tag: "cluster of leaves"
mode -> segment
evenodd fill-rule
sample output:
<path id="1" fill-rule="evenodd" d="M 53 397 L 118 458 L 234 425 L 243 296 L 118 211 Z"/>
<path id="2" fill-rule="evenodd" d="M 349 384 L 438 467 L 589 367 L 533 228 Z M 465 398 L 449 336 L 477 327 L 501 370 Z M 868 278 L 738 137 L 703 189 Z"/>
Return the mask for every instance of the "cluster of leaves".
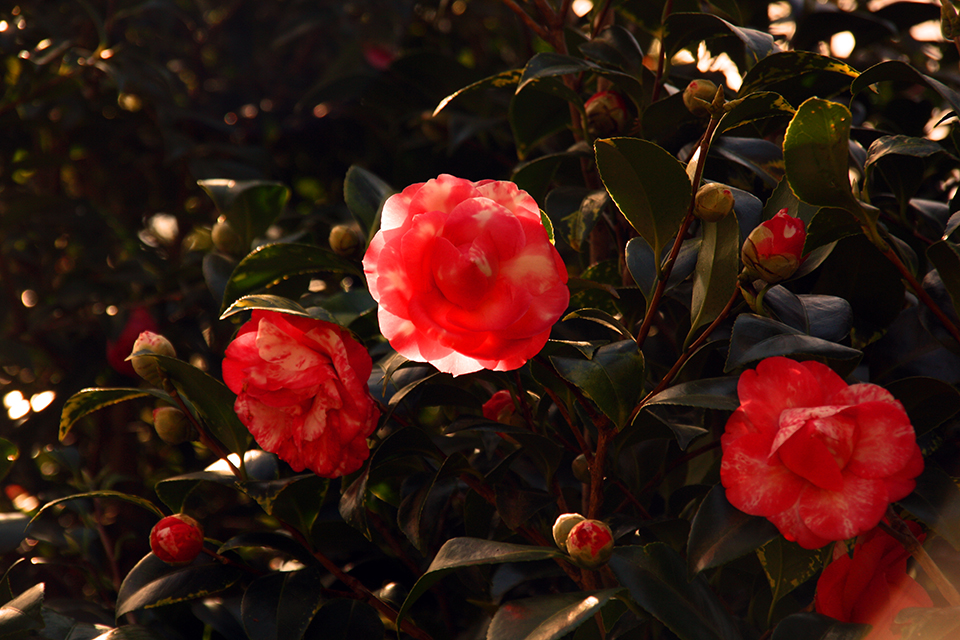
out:
<path id="1" fill-rule="evenodd" d="M 733 509 L 719 485 L 719 442 L 742 369 L 774 354 L 825 362 L 842 374 L 881 384 L 906 406 L 927 462 L 916 491 L 897 506 L 929 528 L 930 555 L 946 559 L 960 551 L 956 413 L 960 410 L 960 241 L 957 237 L 955 112 L 960 113 L 954 42 L 917 42 L 908 30 L 941 16 L 937 5 L 896 1 L 876 11 L 755 1 L 599 3 L 580 21 L 547 2 L 453 2 L 449 13 L 406 3 L 366 2 L 335 9 L 296 2 L 284 10 L 238 0 L 229 4 L 147 3 L 99 16 L 51 3 L 2 15 L 8 78 L 0 109 L 15 154 L 3 157 L 2 329 L 1 393 L 58 390 L 59 424 L 42 411 L 10 421 L 12 437 L 0 439 L 0 475 L 9 474 L 0 530 L 5 573 L 0 585 L 0 636 L 45 638 L 340 637 L 638 638 L 858 638 L 864 629 L 805 612 L 829 549 L 808 551 L 784 540 L 768 522 Z M 571 310 L 541 354 L 518 372 L 451 377 L 395 355 L 379 334 L 374 302 L 363 286 L 358 256 L 328 251 L 324 234 L 340 222 L 371 238 L 383 200 L 398 188 L 442 171 L 472 178 L 510 178 L 539 200 L 571 275 Z M 272 309 L 334 321 L 350 329 L 370 350 L 379 372 L 372 390 L 385 414 L 362 471 L 337 481 L 299 474 L 253 446 L 216 371 L 223 346 L 250 309 Z M 738 297 L 739 249 L 750 230 L 785 206 L 808 224 L 807 259 L 795 277 L 747 304 Z M 156 356 L 165 383 L 157 390 L 104 372 L 104 327 L 139 305 L 155 309 L 182 358 Z M 550 528 L 559 513 L 576 511 L 607 521 L 618 541 L 602 571 L 580 570 L 551 541 Z M 206 552 L 188 566 L 168 566 L 148 552 L 146 530 L 166 511 L 188 513 L 206 525 Z M 716 119 L 693 114 L 682 104 L 682 87 L 704 74 L 722 85 L 728 78 L 689 62 L 702 48 L 730 59 L 741 86 L 724 90 L 730 109 Z M 165 445 L 137 418 L 155 404 L 181 407 L 203 436 L 198 444 Z M 630 113 L 626 130 L 594 140 L 583 105 L 593 93 L 611 88 L 624 96 Z M 732 186 L 736 212 L 717 223 L 698 223 L 689 211 L 700 178 Z M 482 418 L 481 405 L 499 389 L 509 389 L 518 404 L 510 425 Z M 913 617 L 910 632 L 947 638 L 955 625 L 944 609 Z M 849 30 L 859 45 L 844 61 L 826 54 L 832 36 Z M 209 226 L 219 216 L 239 237 L 231 252 L 213 244 Z M 408 17 L 402 46 L 376 17 L 386 10 Z M 141 146 L 99 144 L 104 128 L 131 130 Z M 288 64 L 299 69 L 299 80 L 264 88 L 261 84 Z M 129 212 L 175 212 L 178 231 L 164 236 L 161 217 Z M 306 37 L 321 24 L 337 36 L 326 42 Z M 336 49 L 361 33 L 368 50 Z M 328 155 L 307 152 L 315 139 L 332 148 Z M 384 73 L 375 57 L 399 54 Z M 158 25 L 177 37 L 156 38 Z"/>

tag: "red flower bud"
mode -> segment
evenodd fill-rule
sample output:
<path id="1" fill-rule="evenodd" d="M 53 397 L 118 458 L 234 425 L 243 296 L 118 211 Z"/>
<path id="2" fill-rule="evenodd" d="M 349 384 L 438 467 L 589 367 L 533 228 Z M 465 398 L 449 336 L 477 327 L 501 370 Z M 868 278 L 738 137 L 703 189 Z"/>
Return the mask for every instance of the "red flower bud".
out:
<path id="1" fill-rule="evenodd" d="M 142 351 L 146 351 L 160 355 L 175 357 L 176 353 L 171 343 L 164 337 L 151 331 L 143 331 L 134 343 L 131 354 L 135 354 Z M 131 355 L 130 359 L 135 372 L 146 381 L 156 386 L 161 386 L 161 378 L 160 371 L 155 358 L 143 355 L 137 356 Z"/>
<path id="2" fill-rule="evenodd" d="M 184 514 L 175 514 L 161 519 L 152 529 L 150 535 L 150 543 L 152 552 L 163 561 L 169 564 L 187 564 L 197 557 L 203 545 L 204 537 L 202 528 L 196 520 Z"/>
<path id="3" fill-rule="evenodd" d="M 806 236 L 805 225 L 803 221 L 786 213 L 788 209 L 781 209 L 772 219 L 764 222 L 752 231 L 743 245 L 741 258 L 745 266 L 744 274 L 755 279 L 761 279 L 768 283 L 776 283 L 793 275 L 802 262 L 802 254 Z"/>
<path id="4" fill-rule="evenodd" d="M 612 554 L 614 543 L 612 532 L 608 525 L 600 521 L 594 520 L 584 520 L 572 526 L 566 539 L 566 550 L 574 561 L 584 568 L 595 569 L 608 561 Z"/>
<path id="5" fill-rule="evenodd" d="M 587 129 L 593 138 L 613 136 L 624 131 L 630 118 L 630 113 L 626 103 L 619 93 L 612 91 L 600 91 L 587 100 L 584 106 L 587 118 Z"/>
<path id="6" fill-rule="evenodd" d="M 705 116 L 709 114 L 709 107 L 717 94 L 717 85 L 709 80 L 699 79 L 690 82 L 683 92 L 683 101 L 688 110 L 694 115 L 699 116 Z"/>
<path id="7" fill-rule="evenodd" d="M 506 423 L 510 423 L 510 418 L 515 414 L 516 408 L 509 390 L 499 390 L 493 394 L 489 400 L 483 404 L 482 409 L 483 416 L 489 420 Z"/>

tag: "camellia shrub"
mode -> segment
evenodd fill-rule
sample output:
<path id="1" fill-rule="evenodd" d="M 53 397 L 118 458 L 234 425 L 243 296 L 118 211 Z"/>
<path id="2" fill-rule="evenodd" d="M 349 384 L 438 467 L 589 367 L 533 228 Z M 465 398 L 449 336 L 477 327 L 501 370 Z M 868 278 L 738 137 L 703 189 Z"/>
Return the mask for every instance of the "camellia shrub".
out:
<path id="1" fill-rule="evenodd" d="M 0 113 L 18 152 L 3 157 L 0 212 L 10 240 L 2 239 L 3 329 L 0 380 L 10 430 L 1 437 L 0 638 L 211 639 L 765 640 L 948 639 L 960 632 L 960 216 L 958 146 L 960 19 L 952 0 L 925 2 L 467 1 L 394 6 L 396 21 L 375 1 L 334 8 L 236 1 L 216 8 L 184 1 L 107 8 L 16 9 L 0 17 L 7 77 Z M 322 25 L 347 49 L 316 86 L 302 78 L 207 122 L 224 85 L 251 90 L 227 53 L 247 47 L 273 61 L 249 72 L 265 81 L 340 50 L 299 38 Z M 135 131 L 109 140 L 115 150 L 139 140 L 144 192 L 106 189 L 101 170 L 65 163 L 102 155 L 79 110 L 94 106 L 104 131 Z M 116 248 L 73 230 L 29 248 L 44 232 L 26 217 L 52 198 L 61 211 L 120 233 Z M 314 147 L 300 137 L 305 117 L 350 131 L 353 144 Z M 177 212 L 138 219 L 124 236 L 124 211 L 138 201 Z M 48 384 L 58 421 L 38 402 L 40 384 Z M 114 285 L 88 289 L 105 268 Z M 176 34 L 166 42 L 152 39 L 158 24 Z M 226 125 L 231 153 L 214 143 Z"/>

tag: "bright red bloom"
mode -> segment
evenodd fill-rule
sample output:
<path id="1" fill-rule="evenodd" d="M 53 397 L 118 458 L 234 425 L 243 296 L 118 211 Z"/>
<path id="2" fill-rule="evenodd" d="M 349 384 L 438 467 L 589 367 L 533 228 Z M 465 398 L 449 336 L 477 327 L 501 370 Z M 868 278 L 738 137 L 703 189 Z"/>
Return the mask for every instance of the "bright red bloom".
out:
<path id="1" fill-rule="evenodd" d="M 485 180 L 477 183 L 443 174 L 436 179 L 410 186 L 389 198 L 383 206 L 381 225 L 362 260 L 370 293 L 379 304 L 378 314 L 381 331 L 396 351 L 413 361 L 428 362 L 440 370 L 457 376 L 483 369 L 503 371 L 519 368 L 545 345 L 552 327 L 566 309 L 569 299 L 566 268 L 544 229 L 536 201 L 510 182 Z"/>
<path id="2" fill-rule="evenodd" d="M 323 477 L 338 477 L 358 470 L 370 453 L 365 439 L 376 429 L 379 412 L 368 391 L 367 381 L 372 370 L 372 361 L 366 350 L 344 329 L 330 322 L 257 309 L 227 349 L 223 367 L 224 382 L 238 396 L 234 407 L 237 414 L 263 449 L 275 453 L 298 472 L 306 468 Z"/>
<path id="3" fill-rule="evenodd" d="M 797 362 L 780 356 L 762 360 L 755 370 L 744 371 L 739 380 L 738 391 L 741 406 L 729 417 L 722 440 L 721 480 L 731 505 L 749 514 L 767 517 L 785 537 L 809 549 L 822 547 L 831 541 L 849 539 L 876 527 L 889 504 L 910 494 L 924 465 L 912 425 L 900 402 L 880 386 L 869 384 L 848 385 L 828 367 L 816 362 Z"/>
<path id="4" fill-rule="evenodd" d="M 510 391 L 503 389 L 494 393 L 488 401 L 483 404 L 482 409 L 483 416 L 489 420 L 506 423 L 515 412 L 516 408 L 511 395 Z"/>
<path id="5" fill-rule="evenodd" d="M 786 209 L 781 209 L 773 218 L 762 223 L 750 233 L 742 248 L 741 259 L 745 266 L 745 272 L 755 278 L 763 280 L 768 283 L 775 283 L 787 278 L 794 274 L 801 263 L 806 234 L 804 222 L 800 219 L 789 215 Z"/>
<path id="6" fill-rule="evenodd" d="M 190 562 L 199 555 L 203 545 L 204 537 L 203 530 L 197 521 L 191 517 L 184 514 L 176 514 L 162 518 L 153 528 L 150 534 L 150 543 L 152 552 L 163 561 L 170 564 L 184 564 Z"/>
<path id="7" fill-rule="evenodd" d="M 899 611 L 909 607 L 930 607 L 934 604 L 926 591 L 905 572 L 909 554 L 900 543 L 881 529 L 876 528 L 864 535 L 855 546 L 852 557 L 840 549 L 833 561 L 823 571 L 818 581 L 815 599 L 816 612 L 844 621 L 874 626 L 866 640 L 894 640 L 901 635 L 889 629 Z M 906 523 L 921 542 L 924 537 L 916 523 Z"/>

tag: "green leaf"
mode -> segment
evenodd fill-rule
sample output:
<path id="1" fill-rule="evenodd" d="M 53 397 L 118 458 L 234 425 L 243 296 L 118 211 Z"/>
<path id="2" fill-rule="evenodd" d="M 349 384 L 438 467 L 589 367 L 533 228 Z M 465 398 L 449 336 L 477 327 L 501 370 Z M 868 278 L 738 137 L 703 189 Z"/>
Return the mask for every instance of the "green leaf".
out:
<path id="1" fill-rule="evenodd" d="M 777 529 L 765 518 L 749 515 L 733 507 L 726 498 L 724 488 L 719 484 L 714 486 L 703 500 L 692 521 L 687 546 L 687 566 L 691 575 L 710 568 L 722 565 L 754 551 L 778 535 Z"/>
<path id="2" fill-rule="evenodd" d="M 264 548 L 276 550 L 289 556 L 308 566 L 317 562 L 309 550 L 291 537 L 278 531 L 250 531 L 236 535 L 220 545 L 217 551 L 221 555 L 228 551 L 245 548 Z"/>
<path id="3" fill-rule="evenodd" d="M 750 94 L 738 102 L 722 117 L 714 135 L 717 136 L 736 127 L 772 117 L 791 117 L 797 112 L 783 97 L 776 93 L 767 91 L 763 91 Z"/>
<path id="4" fill-rule="evenodd" d="M 655 256 L 660 256 L 664 247 L 672 242 L 686 216 L 691 196 L 691 185 L 683 165 L 664 149 L 648 141 L 632 138 L 612 138 L 598 140 L 595 145 L 597 166 L 605 186 L 617 206 L 629 222 L 652 247 Z"/>
<path id="5" fill-rule="evenodd" d="M 936 428 L 960 411 L 960 394 L 954 386 L 936 378 L 918 376 L 896 380 L 884 387 L 903 404 L 917 435 L 922 435 Z"/>
<path id="6" fill-rule="evenodd" d="M 196 599 L 222 591 L 237 582 L 241 574 L 238 568 L 215 561 L 202 554 L 189 565 L 181 566 L 172 566 L 162 561 L 150 552 L 136 564 L 124 579 L 117 596 L 116 611 L 117 618 L 137 609 L 152 608 L 183 601 Z"/>
<path id="7" fill-rule="evenodd" d="M 956 113 L 960 114 L 960 94 L 937 80 L 922 73 L 911 65 L 898 60 L 889 60 L 872 66 L 863 72 L 852 84 L 850 88 L 851 93 L 855 95 L 871 85 L 879 82 L 892 81 L 907 82 L 924 85 L 935 92 L 949 104 Z"/>
<path id="8" fill-rule="evenodd" d="M 586 396 L 595 402 L 600 409 L 618 428 L 622 428 L 628 421 L 642 391 L 644 362 L 636 342 L 632 338 L 603 346 L 598 349 L 590 360 L 560 357 L 550 357 L 550 361 L 563 378 L 580 389 Z"/>
<path id="9" fill-rule="evenodd" d="M 307 310 L 298 303 L 284 297 L 265 294 L 254 294 L 241 297 L 229 306 L 220 316 L 221 320 L 243 311 L 251 311 L 256 309 L 273 311 L 306 317 L 313 317 Z"/>
<path id="10" fill-rule="evenodd" d="M 126 625 L 110 630 L 96 637 L 92 640 L 164 640 L 164 636 L 151 628 L 138 625 Z M 68 640 L 75 640 L 73 636 L 69 636 Z"/>
<path id="11" fill-rule="evenodd" d="M 433 116 L 437 115 L 449 104 L 456 99 L 480 89 L 491 88 L 510 87 L 518 84 L 524 71 L 523 69 L 514 69 L 495 74 L 466 86 L 443 98 L 434 110 Z"/>
<path id="12" fill-rule="evenodd" d="M 701 243 L 693 278 L 693 288 L 691 306 L 691 327 L 686 339 L 686 346 L 691 343 L 701 327 L 708 325 L 718 317 L 737 290 L 740 252 L 740 230 L 736 215 L 732 212 L 716 223 L 704 223 Z"/>
<path id="13" fill-rule="evenodd" d="M 424 483 L 420 489 L 406 497 L 401 503 L 397 513 L 397 521 L 400 528 L 409 541 L 422 553 L 426 554 L 428 537 L 435 533 L 435 521 L 436 513 L 431 512 L 428 506 L 432 497 L 442 490 L 444 486 L 450 487 L 450 479 L 456 478 L 466 465 L 461 455 L 447 457 L 428 482 Z"/>
<path id="14" fill-rule="evenodd" d="M 205 190 L 214 202 L 217 208 L 243 240 L 243 248 L 249 248 L 255 239 L 263 236 L 268 228 L 282 212 L 290 195 L 290 189 L 278 182 L 251 180 L 241 181 L 225 179 L 198 180 L 198 185 Z"/>
<path id="15" fill-rule="evenodd" d="M 242 489 L 257 501 L 264 510 L 284 523 L 292 526 L 307 536 L 315 520 L 329 488 L 330 480 L 310 473 L 282 479 L 259 483 L 242 483 Z"/>
<path id="16" fill-rule="evenodd" d="M 233 410 L 236 397 L 224 384 L 197 368 L 176 358 L 150 353 L 144 353 L 139 355 L 155 358 L 159 367 L 167 376 L 177 389 L 181 396 L 187 399 L 197 411 L 210 433 L 233 453 L 242 454 L 247 450 L 251 439 L 250 434 Z"/>
<path id="17" fill-rule="evenodd" d="M 856 360 L 864 355 L 861 351 L 832 342 L 804 334 L 789 326 L 771 319 L 744 312 L 738 316 L 734 324 L 727 360 L 724 371 L 729 372 L 747 364 L 773 356 L 817 356 L 830 359 L 843 360 Z"/>
<path id="18" fill-rule="evenodd" d="M 664 22 L 663 46 L 667 52 L 667 60 L 683 49 L 691 49 L 696 50 L 700 42 L 732 36 L 740 40 L 743 46 L 738 66 L 742 73 L 763 59 L 779 50 L 774 41 L 772 36 L 764 32 L 736 26 L 716 16 L 705 13 L 671 13 Z"/>
<path id="19" fill-rule="evenodd" d="M 847 108 L 839 104 L 818 98 L 810 98 L 802 104 L 788 126 L 783 143 L 783 152 L 787 179 L 790 186 L 799 199 L 810 204 L 846 209 L 864 224 L 874 227 L 877 215 L 867 212 L 854 197 L 850 186 L 848 157 L 849 151 L 848 142 L 852 116 Z"/>
<path id="20" fill-rule="evenodd" d="M 5 477 L 19 457 L 19 449 L 14 443 L 4 438 L 0 438 L 0 482 Z"/>
<path id="21" fill-rule="evenodd" d="M 166 393 L 160 390 L 143 388 L 88 388 L 80 391 L 69 398 L 62 409 L 59 431 L 59 437 L 62 441 L 75 423 L 85 416 L 100 409 L 125 401 L 152 395 L 173 405 L 173 399 Z"/>
<path id="22" fill-rule="evenodd" d="M 416 582 L 399 611 L 397 622 L 398 626 L 413 604 L 443 576 L 458 568 L 481 565 L 533 561 L 564 557 L 562 552 L 554 548 L 514 544 L 475 538 L 459 537 L 450 539 L 443 545 L 426 571 Z"/>
<path id="23" fill-rule="evenodd" d="M 779 622 L 773 632 L 771 640 L 862 640 L 870 626 L 863 624 L 845 623 L 818 613 L 808 612 L 791 614 Z"/>
<path id="24" fill-rule="evenodd" d="M 806 51 L 787 51 L 772 54 L 760 61 L 745 74 L 738 93 L 738 97 L 745 97 L 765 88 L 784 96 L 784 89 L 789 89 L 793 86 L 800 90 L 815 91 L 820 88 L 830 94 L 846 87 L 859 76 L 859 72 L 849 65 L 837 59 Z"/>
<path id="25" fill-rule="evenodd" d="M 960 309 L 960 246 L 948 240 L 940 240 L 927 247 L 926 255 L 938 272 L 955 310 Z"/>
<path id="26" fill-rule="evenodd" d="M 559 131 L 570 128 L 570 113 L 567 99 L 573 96 L 558 97 L 552 93 L 540 90 L 526 90 L 514 95 L 510 104 L 508 116 L 516 147 L 518 158 L 523 161 L 538 144 Z M 557 79 L 547 78 L 536 83 L 538 88 L 564 86 Z"/>
<path id="27" fill-rule="evenodd" d="M 100 498 L 117 499 L 143 508 L 151 512 L 159 518 L 164 517 L 164 512 L 150 501 L 142 497 L 111 490 L 98 490 L 80 493 L 53 500 L 44 504 L 33 516 L 28 524 L 28 528 L 37 520 L 49 509 L 53 507 L 70 501 L 79 499 Z"/>
<path id="28" fill-rule="evenodd" d="M 392 187 L 373 173 L 357 165 L 352 165 L 347 171 L 344 181 L 344 201 L 354 218 L 360 225 L 366 235 L 371 238 L 379 226 L 379 219 L 383 204 L 389 196 L 396 192 Z"/>
<path id="29" fill-rule="evenodd" d="M 28 524 L 32 518 L 29 515 L 17 512 L 12 512 L 8 513 L 0 513 L 0 555 L 4 555 L 18 548 L 24 540 Z M 0 591 L 0 600 L 3 600 L 3 595 Z"/>
<path id="30" fill-rule="evenodd" d="M 563 99 L 583 112 L 583 104 L 580 96 L 558 78 L 563 75 L 589 73 L 601 76 L 613 82 L 638 105 L 643 101 L 641 84 L 634 75 L 599 66 L 585 59 L 552 52 L 543 52 L 535 54 L 528 62 L 516 90 L 517 95 L 528 88 L 535 88 Z"/>
<path id="31" fill-rule="evenodd" d="M 370 605 L 354 599 L 339 598 L 327 603 L 319 610 L 308 632 L 308 637 L 326 640 L 380 640 L 384 638 L 384 624 L 378 612 Z M 290 636 L 283 635 L 284 640 Z M 313 633 L 313 629 L 317 629 L 317 633 Z"/>
<path id="32" fill-rule="evenodd" d="M 521 190 L 527 191 L 537 202 L 543 203 L 552 180 L 559 167 L 566 163 L 571 165 L 575 163 L 579 166 L 579 158 L 588 158 L 592 156 L 591 150 L 582 142 L 562 152 L 546 154 L 515 166 L 511 179 Z"/>
<path id="33" fill-rule="evenodd" d="M 318 567 L 310 567 L 296 571 L 271 573 L 254 580 L 245 591 L 241 603 L 240 612 L 244 629 L 251 640 L 298 640 L 303 637 L 324 602 L 323 595 L 325 570 Z"/>
<path id="34" fill-rule="evenodd" d="M 922 138 L 900 135 L 882 136 L 872 142 L 867 151 L 867 157 L 865 163 L 865 170 L 880 159 L 888 155 L 902 155 L 922 158 L 945 152 L 944 148 L 937 142 Z"/>
<path id="35" fill-rule="evenodd" d="M 44 584 L 40 583 L 30 588 L 0 607 L 0 637 L 5 637 L 40 629 L 44 627 L 41 610 L 44 596 Z"/>
<path id="36" fill-rule="evenodd" d="M 899 501 L 902 506 L 940 535 L 956 549 L 960 551 L 960 529 L 956 526 L 960 519 L 960 489 L 952 478 L 936 463 L 928 459 L 923 472 L 916 480 L 916 487 L 911 494 Z"/>
<path id="37" fill-rule="evenodd" d="M 604 64 L 618 67 L 624 71 L 636 75 L 644 70 L 643 63 L 644 53 L 633 34 L 625 28 L 619 25 L 613 25 L 603 29 L 596 37 L 578 46 L 579 51 L 586 56 Z"/>
<path id="38" fill-rule="evenodd" d="M 814 576 L 823 567 L 827 548 L 808 550 L 779 536 L 771 540 L 756 551 L 771 588 L 772 594 L 771 613 L 776 602 Z"/>
<path id="39" fill-rule="evenodd" d="M 566 635 L 594 616 L 603 606 L 621 591 L 621 589 L 605 589 L 607 590 L 557 594 L 514 600 L 502 605 L 494 616 L 488 629 L 487 637 L 499 640 L 555 640 Z"/>
<path id="40" fill-rule="evenodd" d="M 628 240 L 625 250 L 625 259 L 626 265 L 634 281 L 638 286 L 647 301 L 651 299 L 656 287 L 659 267 L 658 262 L 649 243 L 643 238 L 638 236 Z"/>
<path id="41" fill-rule="evenodd" d="M 862 234 L 862 229 L 856 218 L 844 209 L 824 207 L 819 209 L 807 226 L 807 237 L 804 247 L 804 255 L 809 254 L 816 249 L 828 245 L 848 236 Z M 805 266 L 810 259 L 808 255 L 801 268 Z"/>
<path id="42" fill-rule="evenodd" d="M 618 320 L 608 313 L 599 309 L 586 308 L 574 311 L 562 318 L 562 321 L 579 318 L 591 321 L 601 325 L 617 333 L 621 337 L 626 340 L 634 340 L 633 336 Z"/>
<path id="43" fill-rule="evenodd" d="M 204 483 L 211 483 L 222 486 L 233 488 L 237 486 L 237 478 L 228 470 L 204 470 L 175 476 L 158 481 L 154 488 L 160 500 L 173 512 L 183 512 L 186 501 L 195 490 Z"/>
<path id="44" fill-rule="evenodd" d="M 663 405 L 676 405 L 733 411 L 741 405 L 737 393 L 738 377 L 728 377 L 708 378 L 682 383 L 669 387 L 646 402 L 644 406 Z"/>
<path id="45" fill-rule="evenodd" d="M 289 243 L 275 243 L 259 247 L 243 258 L 233 271 L 223 296 L 222 311 L 244 296 L 259 293 L 291 276 L 323 272 L 341 273 L 358 277 L 362 277 L 362 271 L 353 263 L 342 258 L 331 252 L 312 245 Z"/>
<path id="46" fill-rule="evenodd" d="M 643 546 L 631 546 L 615 547 L 609 566 L 622 585 L 627 588 L 633 600 L 662 623 L 682 640 L 736 640 L 742 637 L 734 621 L 701 575 L 695 576 L 692 581 L 688 580 L 686 563 L 674 550 L 664 543 L 656 542 Z"/>

